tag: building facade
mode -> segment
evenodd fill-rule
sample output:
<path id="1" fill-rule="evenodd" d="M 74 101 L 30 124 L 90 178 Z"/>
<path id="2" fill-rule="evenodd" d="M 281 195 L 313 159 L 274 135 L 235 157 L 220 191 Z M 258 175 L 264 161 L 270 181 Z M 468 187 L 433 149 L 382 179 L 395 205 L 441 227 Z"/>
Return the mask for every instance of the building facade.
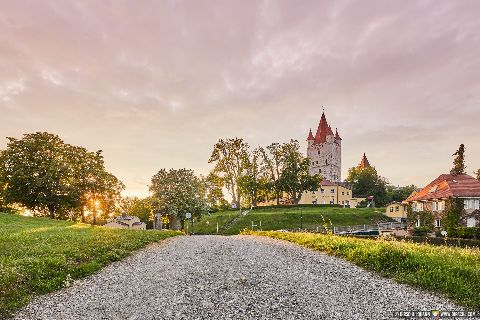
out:
<path id="1" fill-rule="evenodd" d="M 318 174 L 322 176 L 324 180 L 328 180 L 332 182 L 341 182 L 341 139 L 337 130 L 336 129 L 335 135 L 327 121 L 324 113 L 323 112 L 315 135 L 314 137 L 311 129 L 307 138 L 307 155 L 310 160 L 310 170 L 309 172 L 311 175 Z"/>
<path id="2" fill-rule="evenodd" d="M 299 204 L 323 204 L 340 205 L 346 207 L 357 207 L 359 203 L 366 198 L 357 198 L 353 197 L 352 190 L 347 185 L 343 183 L 333 182 L 327 180 L 323 180 L 320 189 L 317 191 L 309 192 L 304 192 L 300 200 Z"/>
<path id="3" fill-rule="evenodd" d="M 468 175 L 464 174 L 459 175 L 450 173 L 452 174 L 443 174 L 433 181 L 420 191 L 410 196 L 403 202 L 411 205 L 413 212 L 429 211 L 433 213 L 435 227 L 442 228 L 442 221 L 446 208 L 448 198 L 457 198 L 462 200 L 464 205 L 464 209 L 462 213 L 461 221 L 461 225 L 468 227 L 475 227 L 480 226 L 480 181 Z M 414 224 L 419 228 L 421 223 L 419 220 Z"/>

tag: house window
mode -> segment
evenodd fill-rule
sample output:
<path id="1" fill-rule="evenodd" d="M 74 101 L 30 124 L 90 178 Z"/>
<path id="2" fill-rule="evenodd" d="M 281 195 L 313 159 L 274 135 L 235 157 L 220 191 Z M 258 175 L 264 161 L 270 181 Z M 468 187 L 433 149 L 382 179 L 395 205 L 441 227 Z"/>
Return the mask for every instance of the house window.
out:
<path id="1" fill-rule="evenodd" d="M 312 194 L 315 195 L 316 193 L 316 191 L 312 191 Z"/>
<path id="2" fill-rule="evenodd" d="M 345 195 L 345 192 L 342 191 L 342 195 Z"/>
<path id="3" fill-rule="evenodd" d="M 324 194 L 325 192 L 325 190 L 323 189 L 321 189 L 321 193 Z"/>
<path id="4" fill-rule="evenodd" d="M 344 201 L 342 199 L 342 204 L 344 204 Z"/>
<path id="5" fill-rule="evenodd" d="M 350 195 L 350 193 L 351 192 L 347 191 L 347 195 Z"/>
<path id="6" fill-rule="evenodd" d="M 438 211 L 441 211 L 445 210 L 445 203 L 444 201 L 440 201 L 439 203 L 438 201 Z"/>
<path id="7" fill-rule="evenodd" d="M 313 204 L 317 204 L 317 200 L 313 200 L 312 203 Z"/>
<path id="8" fill-rule="evenodd" d="M 335 193 L 335 189 L 332 188 L 330 191 L 330 193 Z"/>
<path id="9" fill-rule="evenodd" d="M 322 171 L 323 170 L 319 169 L 319 173 L 322 173 Z M 318 161 L 317 162 L 318 164 Z"/>
<path id="10" fill-rule="evenodd" d="M 476 221 L 475 217 L 470 217 L 468 218 L 467 219 L 467 227 L 475 227 L 476 225 Z"/>
<path id="11" fill-rule="evenodd" d="M 330 204 L 334 204 L 334 201 L 332 200 L 330 200 Z"/>
<path id="12" fill-rule="evenodd" d="M 436 219 L 435 222 L 435 227 L 440 228 L 442 226 L 441 223 L 441 219 Z"/>
<path id="13" fill-rule="evenodd" d="M 392 205 L 390 208 L 390 212 L 394 212 L 394 209 Z"/>
<path id="14" fill-rule="evenodd" d="M 416 226 L 417 228 L 420 227 L 421 223 L 420 224 L 420 219 L 417 219 L 416 222 Z"/>
<path id="15" fill-rule="evenodd" d="M 399 206 L 396 206 L 395 209 L 396 212 L 400 211 L 399 210 Z"/>

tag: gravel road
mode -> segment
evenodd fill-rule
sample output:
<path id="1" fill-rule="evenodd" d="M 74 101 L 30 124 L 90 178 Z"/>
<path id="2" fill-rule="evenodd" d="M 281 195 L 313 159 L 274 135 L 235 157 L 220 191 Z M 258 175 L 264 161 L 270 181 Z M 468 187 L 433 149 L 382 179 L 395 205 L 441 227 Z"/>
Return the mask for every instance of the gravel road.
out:
<path id="1" fill-rule="evenodd" d="M 392 310 L 403 310 L 462 309 L 444 299 L 393 282 L 363 270 L 345 261 L 292 244 L 276 240 L 249 236 L 181 236 L 152 245 L 121 261 L 112 264 L 93 276 L 76 282 L 71 286 L 55 293 L 39 297 L 18 313 L 15 319 L 392 319 Z"/>

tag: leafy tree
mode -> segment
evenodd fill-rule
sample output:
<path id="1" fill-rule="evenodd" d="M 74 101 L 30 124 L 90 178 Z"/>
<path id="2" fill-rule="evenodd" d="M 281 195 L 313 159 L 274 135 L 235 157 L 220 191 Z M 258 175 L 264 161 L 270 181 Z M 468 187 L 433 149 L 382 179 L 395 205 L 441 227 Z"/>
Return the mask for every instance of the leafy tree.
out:
<path id="1" fill-rule="evenodd" d="M 18 203 L 33 211 L 37 214 L 47 211 L 50 218 L 65 218 L 74 219 L 76 215 L 87 203 L 88 194 L 94 194 L 104 202 L 95 201 L 95 206 L 104 205 L 104 209 L 113 205 L 108 201 L 118 195 L 123 186 L 119 180 L 105 170 L 101 151 L 92 153 L 83 148 L 66 144 L 56 135 L 44 132 L 39 132 L 31 134 L 25 134 L 22 139 L 8 138 L 7 149 L 0 153 L 0 183 L 5 186 L 3 193 L 4 198 L 7 203 Z"/>
<path id="2" fill-rule="evenodd" d="M 357 195 L 368 196 L 374 196 L 375 201 L 378 205 L 382 206 L 386 204 L 388 200 L 386 197 L 387 192 L 386 189 L 387 183 L 386 179 L 378 175 L 375 167 L 368 167 L 363 169 L 358 167 L 354 167 L 348 170 L 348 175 L 346 181 L 352 185 L 352 190 L 353 194 Z"/>
<path id="3" fill-rule="evenodd" d="M 408 198 L 408 197 L 413 191 L 417 189 L 415 185 L 411 185 L 403 187 L 398 187 L 390 185 L 386 185 L 386 203 L 395 202 L 400 202 Z"/>
<path id="4" fill-rule="evenodd" d="M 299 143 L 295 140 L 291 140 L 291 141 L 282 145 L 282 151 L 284 160 L 284 167 L 279 179 L 279 184 L 283 191 L 287 193 L 294 204 L 298 204 L 304 191 L 316 191 L 320 187 L 321 177 L 317 174 L 312 176 L 309 173 L 310 160 L 301 153 Z"/>
<path id="5" fill-rule="evenodd" d="M 241 200 L 241 193 L 239 189 L 239 182 L 242 175 L 245 170 L 248 163 L 248 144 L 240 138 L 235 138 L 231 139 L 220 139 L 215 145 L 210 158 L 208 162 L 216 164 L 212 172 L 222 179 L 224 185 L 231 195 L 234 203 L 238 206 L 240 206 Z"/>
<path id="6" fill-rule="evenodd" d="M 205 199 L 205 189 L 200 179 L 196 176 L 192 170 L 184 169 L 177 170 L 173 169 L 168 170 L 162 169 L 152 177 L 150 188 L 154 198 L 157 202 L 156 209 L 167 213 L 170 220 L 170 228 L 177 230 L 181 229 L 185 218 L 185 214 L 189 212 L 198 217 L 207 212 L 207 205 Z"/>
<path id="7" fill-rule="evenodd" d="M 465 171 L 466 167 L 465 166 L 465 148 L 464 144 L 460 144 L 459 148 L 452 156 L 456 156 L 453 163 L 454 165 L 452 171 L 458 175 L 467 173 Z"/>
<path id="8" fill-rule="evenodd" d="M 450 197 L 446 202 L 446 209 L 445 214 L 443 218 L 443 225 L 444 225 L 447 232 L 449 232 L 448 230 L 459 226 L 462 213 L 464 209 L 464 207 L 463 200 L 459 198 L 454 198 Z"/>
<path id="9" fill-rule="evenodd" d="M 262 156 L 262 163 L 261 172 L 265 182 L 266 188 L 272 191 L 275 195 L 277 205 L 280 205 L 280 196 L 282 193 L 282 188 L 280 184 L 280 177 L 283 171 L 285 159 L 283 154 L 282 145 L 279 143 L 273 143 L 265 148 L 267 149 L 262 148 L 258 149 Z"/>
<path id="10" fill-rule="evenodd" d="M 257 202 L 258 194 L 261 188 L 265 188 L 263 184 L 260 176 L 261 164 L 261 152 L 260 148 L 257 148 L 247 156 L 245 167 L 245 171 L 239 179 L 239 188 L 240 194 L 250 200 L 251 206 L 256 206 Z"/>
<path id="11" fill-rule="evenodd" d="M 153 214 L 155 207 L 155 203 L 152 197 L 141 198 L 135 197 L 122 197 L 117 207 L 116 214 L 117 215 L 137 216 L 142 222 L 146 223 L 148 229 L 153 227 Z"/>
<path id="12" fill-rule="evenodd" d="M 210 172 L 207 177 L 202 179 L 204 185 L 206 196 L 206 200 L 210 208 L 216 210 L 225 205 L 227 201 L 225 200 L 222 188 L 223 188 L 223 182 L 221 178 L 213 172 Z"/>

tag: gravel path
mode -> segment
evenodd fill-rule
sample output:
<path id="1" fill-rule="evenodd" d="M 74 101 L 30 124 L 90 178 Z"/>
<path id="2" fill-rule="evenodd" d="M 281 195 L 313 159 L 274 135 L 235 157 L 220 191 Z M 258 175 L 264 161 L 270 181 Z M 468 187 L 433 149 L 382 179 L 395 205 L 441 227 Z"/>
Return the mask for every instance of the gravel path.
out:
<path id="1" fill-rule="evenodd" d="M 181 236 L 153 245 L 123 260 L 112 264 L 93 276 L 77 282 L 69 288 L 38 298 L 17 314 L 16 319 L 392 319 L 392 310 L 404 310 L 461 309 L 446 300 L 393 282 L 363 270 L 345 261 L 292 244 L 276 240 L 246 236 L 223 237 L 219 236 Z"/>

